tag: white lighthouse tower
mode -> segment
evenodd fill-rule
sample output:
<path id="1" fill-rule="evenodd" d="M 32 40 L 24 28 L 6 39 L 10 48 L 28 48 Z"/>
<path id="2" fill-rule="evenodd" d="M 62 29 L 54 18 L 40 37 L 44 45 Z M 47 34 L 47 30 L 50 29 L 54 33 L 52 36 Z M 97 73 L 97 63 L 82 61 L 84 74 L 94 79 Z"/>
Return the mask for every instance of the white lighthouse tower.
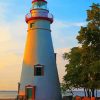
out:
<path id="1" fill-rule="evenodd" d="M 33 0 L 32 3 L 32 7 L 29 14 L 26 15 L 26 21 L 28 25 L 26 46 L 25 49 L 24 57 L 23 61 L 21 77 L 20 84 L 19 95 L 19 99 L 22 98 L 23 98 L 26 100 L 60 100 L 62 99 L 61 94 L 59 81 L 57 69 L 56 65 L 56 61 L 53 47 L 52 43 L 51 34 L 50 24 L 53 22 L 53 18 L 52 14 L 50 14 L 47 8 L 47 1 L 43 0 Z"/>

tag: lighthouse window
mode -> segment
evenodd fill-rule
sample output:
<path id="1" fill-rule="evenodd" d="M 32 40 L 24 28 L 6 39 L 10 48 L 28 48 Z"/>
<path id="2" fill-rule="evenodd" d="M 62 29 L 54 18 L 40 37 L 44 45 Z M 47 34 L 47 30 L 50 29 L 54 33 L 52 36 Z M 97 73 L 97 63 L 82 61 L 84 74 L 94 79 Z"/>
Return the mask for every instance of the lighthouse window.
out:
<path id="1" fill-rule="evenodd" d="M 38 66 L 38 65 L 34 67 L 34 75 L 37 76 L 43 76 L 44 72 L 44 70 L 43 66 Z"/>
<path id="2" fill-rule="evenodd" d="M 34 25 L 34 23 L 31 23 L 30 26 L 31 29 Z"/>
<path id="3" fill-rule="evenodd" d="M 35 2 L 32 7 L 34 9 L 47 9 L 47 3 L 45 2 L 37 1 L 39 2 Z"/>

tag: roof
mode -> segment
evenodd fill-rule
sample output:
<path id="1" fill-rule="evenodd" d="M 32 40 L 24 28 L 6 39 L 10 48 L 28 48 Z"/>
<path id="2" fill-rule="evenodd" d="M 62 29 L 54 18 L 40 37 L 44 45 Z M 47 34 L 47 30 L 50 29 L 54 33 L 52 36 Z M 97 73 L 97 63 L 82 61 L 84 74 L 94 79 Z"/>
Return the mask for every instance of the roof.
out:
<path id="1" fill-rule="evenodd" d="M 32 3 L 40 1 L 46 2 L 47 4 L 47 1 L 43 0 L 32 0 Z"/>

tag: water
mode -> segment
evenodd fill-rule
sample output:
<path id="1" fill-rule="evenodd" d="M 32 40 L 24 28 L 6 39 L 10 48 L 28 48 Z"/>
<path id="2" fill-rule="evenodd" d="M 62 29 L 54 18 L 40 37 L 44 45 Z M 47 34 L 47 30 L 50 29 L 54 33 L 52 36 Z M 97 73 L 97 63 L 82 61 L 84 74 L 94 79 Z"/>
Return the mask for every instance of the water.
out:
<path id="1" fill-rule="evenodd" d="M 84 91 L 74 91 L 73 94 L 74 92 L 74 96 L 84 96 Z M 97 97 L 100 97 L 100 91 L 97 92 Z M 95 91 L 95 95 L 96 97 L 96 93 Z"/>
<path id="2" fill-rule="evenodd" d="M 77 96 L 85 96 L 84 93 L 84 91 L 73 91 L 73 95 L 74 97 Z M 71 93 L 67 91 L 64 95 L 63 93 L 63 96 L 67 96 L 72 95 Z M 97 97 L 100 97 L 100 91 L 97 92 Z M 96 97 L 96 93 L 95 91 L 95 95 Z"/>
<path id="3" fill-rule="evenodd" d="M 0 99 L 5 98 L 3 99 L 12 98 L 16 98 L 17 96 L 17 91 L 0 91 Z"/>
<path id="4" fill-rule="evenodd" d="M 0 91 L 0 99 L 5 98 L 3 99 L 12 98 L 16 98 L 17 96 L 17 91 Z M 82 91 L 75 91 L 73 92 L 75 97 L 77 95 L 80 96 L 84 96 L 84 92 Z M 98 91 L 98 95 L 96 96 L 100 97 L 100 91 Z M 69 95 L 67 94 L 69 93 L 65 94 L 65 95 Z"/>

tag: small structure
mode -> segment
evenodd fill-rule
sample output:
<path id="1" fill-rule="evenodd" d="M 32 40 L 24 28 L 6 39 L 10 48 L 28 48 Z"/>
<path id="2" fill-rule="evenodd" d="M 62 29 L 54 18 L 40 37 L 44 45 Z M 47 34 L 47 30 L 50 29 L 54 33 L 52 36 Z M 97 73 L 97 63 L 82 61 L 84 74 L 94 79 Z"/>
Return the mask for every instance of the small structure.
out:
<path id="1" fill-rule="evenodd" d="M 73 100 L 73 97 L 71 96 L 63 96 L 63 100 Z"/>
<path id="2" fill-rule="evenodd" d="M 73 100 L 73 95 L 71 91 L 65 91 L 67 92 L 63 93 L 63 100 Z"/>

